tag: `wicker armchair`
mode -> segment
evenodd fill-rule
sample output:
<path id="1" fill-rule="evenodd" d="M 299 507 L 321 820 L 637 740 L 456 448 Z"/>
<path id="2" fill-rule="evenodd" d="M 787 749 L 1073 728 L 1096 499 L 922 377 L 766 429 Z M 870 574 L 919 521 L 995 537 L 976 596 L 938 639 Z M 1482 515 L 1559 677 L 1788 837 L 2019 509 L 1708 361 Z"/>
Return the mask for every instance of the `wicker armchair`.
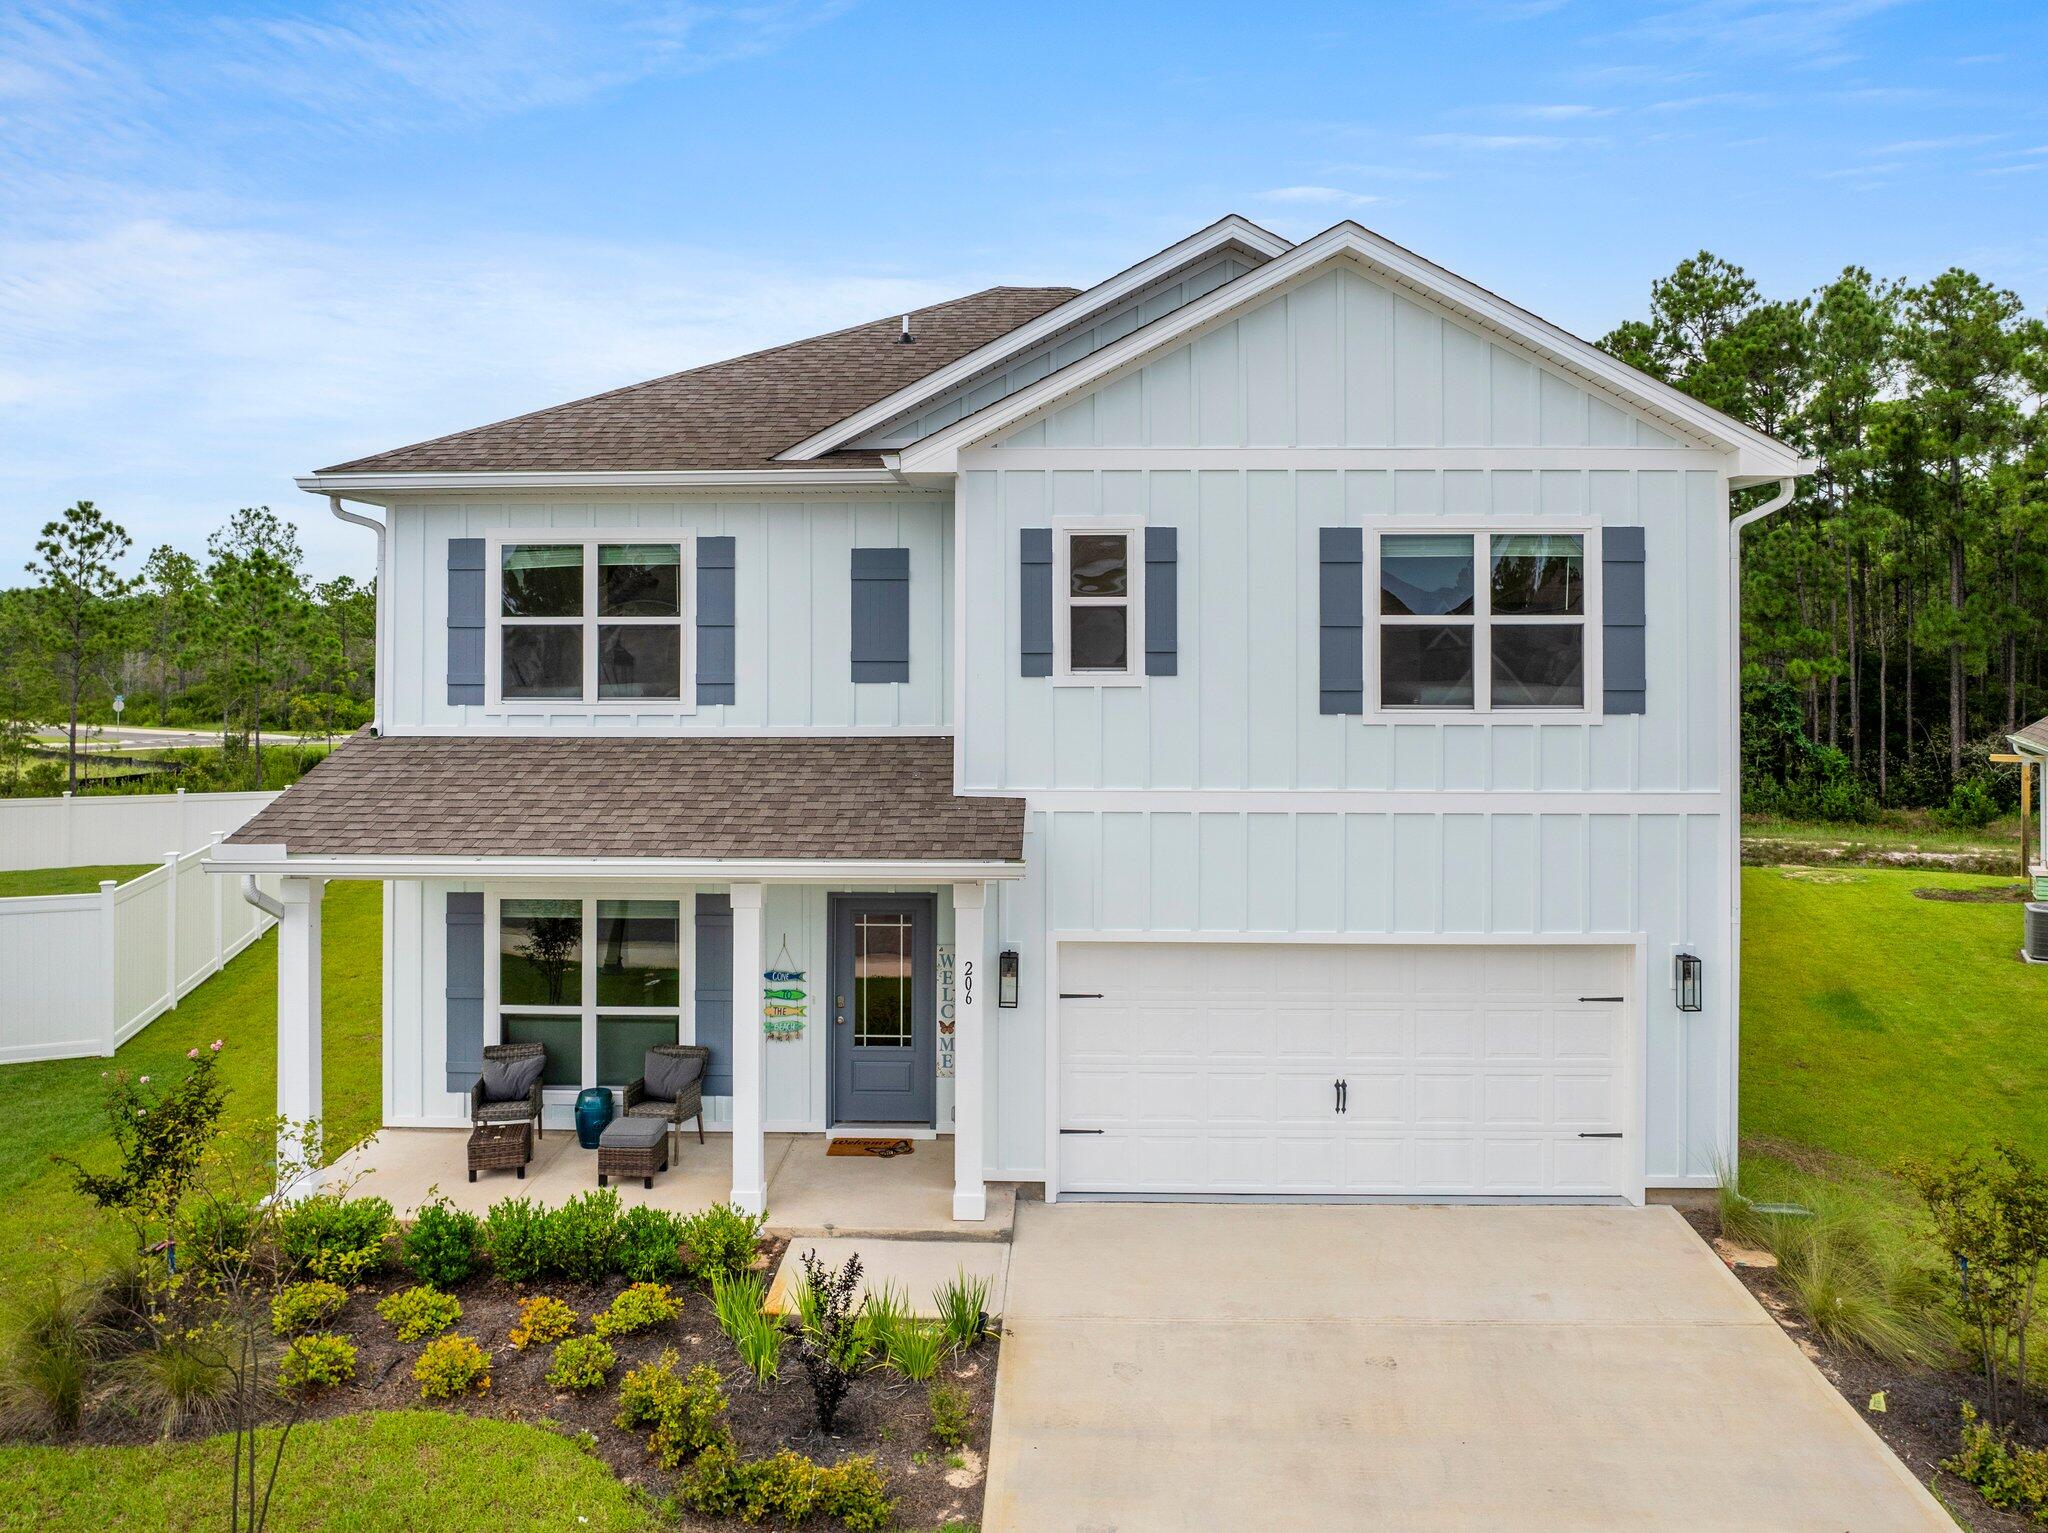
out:
<path id="1" fill-rule="evenodd" d="M 655 1045 L 648 1052 L 667 1056 L 699 1059 L 700 1067 L 698 1078 L 673 1101 L 648 1095 L 644 1075 L 625 1086 L 623 1105 L 624 1115 L 632 1117 L 653 1117 L 665 1119 L 675 1133 L 686 1120 L 695 1117 L 700 1144 L 705 1142 L 701 1103 L 704 1074 L 708 1069 L 710 1050 L 703 1045 Z"/>
<path id="2" fill-rule="evenodd" d="M 469 1091 L 472 1125 L 491 1123 L 514 1123 L 526 1120 L 533 1121 L 536 1142 L 542 1137 L 542 1081 L 537 1078 L 527 1098 L 515 1101 L 486 1102 L 482 1080 L 480 1076 Z M 502 1044 L 485 1046 L 482 1052 L 485 1060 L 510 1060 L 535 1056 L 546 1057 L 545 1045 L 537 1042 Z"/>

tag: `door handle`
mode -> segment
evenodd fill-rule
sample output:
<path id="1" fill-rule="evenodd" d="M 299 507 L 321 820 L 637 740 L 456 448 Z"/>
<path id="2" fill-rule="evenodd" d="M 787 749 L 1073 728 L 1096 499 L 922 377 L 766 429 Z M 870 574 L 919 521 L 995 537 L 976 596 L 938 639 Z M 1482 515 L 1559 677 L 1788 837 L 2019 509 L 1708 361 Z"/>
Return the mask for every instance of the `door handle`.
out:
<path id="1" fill-rule="evenodd" d="M 1338 1112 L 1348 1115 L 1348 1079 L 1340 1079 L 1338 1083 L 1339 1105 Z"/>
<path id="2" fill-rule="evenodd" d="M 1611 1139 L 1618 1140 L 1624 1137 L 1623 1133 L 1618 1131 L 1592 1132 L 1582 1131 L 1576 1136 L 1582 1139 Z"/>

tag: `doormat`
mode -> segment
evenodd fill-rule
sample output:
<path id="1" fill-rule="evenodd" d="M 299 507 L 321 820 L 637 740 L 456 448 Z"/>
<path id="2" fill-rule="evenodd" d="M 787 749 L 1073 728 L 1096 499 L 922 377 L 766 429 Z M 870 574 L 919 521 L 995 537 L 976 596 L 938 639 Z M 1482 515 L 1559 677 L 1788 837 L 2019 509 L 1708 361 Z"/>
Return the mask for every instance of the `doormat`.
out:
<path id="1" fill-rule="evenodd" d="M 896 1138 L 839 1138 L 829 1141 L 827 1156 L 863 1156 L 887 1158 L 914 1153 L 911 1140 Z"/>

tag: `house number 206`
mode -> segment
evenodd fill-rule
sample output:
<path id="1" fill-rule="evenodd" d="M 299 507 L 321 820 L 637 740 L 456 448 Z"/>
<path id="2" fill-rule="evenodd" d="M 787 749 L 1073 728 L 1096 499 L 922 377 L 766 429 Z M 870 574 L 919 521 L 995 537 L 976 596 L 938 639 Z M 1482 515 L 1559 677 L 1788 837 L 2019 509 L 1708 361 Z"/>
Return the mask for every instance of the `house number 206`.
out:
<path id="1" fill-rule="evenodd" d="M 973 1005 L 974 964 L 972 960 L 964 960 L 961 969 L 961 999 L 963 1005 Z"/>

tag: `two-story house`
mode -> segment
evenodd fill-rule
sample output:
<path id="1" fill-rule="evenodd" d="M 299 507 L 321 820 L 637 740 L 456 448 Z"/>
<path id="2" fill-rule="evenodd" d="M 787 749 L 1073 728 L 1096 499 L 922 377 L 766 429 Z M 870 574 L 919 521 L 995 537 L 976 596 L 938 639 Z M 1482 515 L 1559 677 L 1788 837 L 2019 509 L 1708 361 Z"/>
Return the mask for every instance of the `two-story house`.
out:
<path id="1" fill-rule="evenodd" d="M 764 1206 L 764 1134 L 906 1124 L 952 1137 L 955 1218 L 982 1217 L 985 1180 L 1042 1181 L 1047 1194 L 1622 1198 L 1710 1184 L 1736 1154 L 1738 910 L 1733 491 L 1807 473 L 1798 454 L 1352 222 L 1296 245 L 1232 216 L 1086 290 L 1003 288 L 332 467 L 299 481 L 379 536 L 377 721 L 218 849 L 217 869 L 281 875 L 280 1112 L 319 1115 L 319 889 L 331 877 L 385 879 L 385 1123 L 462 1126 L 487 1042 L 545 1043 L 547 1123 L 566 1122 L 577 1090 L 631 1079 L 653 1040 L 707 1044 L 710 1127 L 730 1134 L 734 1201 Z"/>

